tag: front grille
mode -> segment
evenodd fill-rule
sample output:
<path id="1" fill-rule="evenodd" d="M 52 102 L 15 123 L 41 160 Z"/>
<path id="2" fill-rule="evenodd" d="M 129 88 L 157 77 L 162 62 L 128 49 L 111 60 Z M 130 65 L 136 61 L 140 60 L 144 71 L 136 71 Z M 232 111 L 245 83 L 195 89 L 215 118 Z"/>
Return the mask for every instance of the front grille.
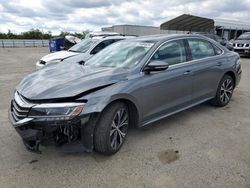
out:
<path id="1" fill-rule="evenodd" d="M 237 47 L 244 47 L 244 44 L 237 44 Z"/>
<path id="2" fill-rule="evenodd" d="M 11 108 L 12 116 L 13 118 L 16 122 L 21 120 L 27 117 L 31 106 L 30 104 L 26 103 L 26 102 L 16 91 L 14 99 L 12 101 Z"/>

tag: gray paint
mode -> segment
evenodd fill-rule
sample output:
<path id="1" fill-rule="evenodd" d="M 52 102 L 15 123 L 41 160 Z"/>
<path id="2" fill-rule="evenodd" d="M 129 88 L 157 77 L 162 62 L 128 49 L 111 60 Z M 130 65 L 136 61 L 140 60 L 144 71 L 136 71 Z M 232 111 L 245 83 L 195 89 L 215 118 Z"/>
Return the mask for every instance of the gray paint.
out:
<path id="1" fill-rule="evenodd" d="M 231 71 L 237 78 L 236 82 L 238 83 L 240 79 L 236 71 L 236 63 L 239 59 L 239 55 L 228 50 L 214 41 L 199 35 L 159 35 L 155 36 L 141 37 L 129 40 L 144 41 L 155 41 L 155 45 L 150 50 L 137 66 L 132 69 L 118 69 L 94 68 L 77 64 L 78 63 L 69 61 L 55 65 L 51 65 L 28 76 L 21 82 L 17 88 L 19 93 L 28 99 L 35 100 L 53 100 L 61 99 L 70 100 L 87 100 L 84 110 L 83 115 L 101 111 L 112 102 L 118 99 L 125 99 L 131 101 L 136 107 L 139 113 L 139 126 L 147 124 L 191 107 L 214 97 L 220 80 L 226 72 Z M 188 38 L 200 38 L 209 41 L 224 51 L 223 54 L 199 60 L 195 60 L 171 66 L 167 70 L 150 74 L 145 74 L 143 70 L 150 58 L 159 47 L 164 43 L 171 40 L 185 39 Z M 184 74 L 189 70 L 191 74 Z"/>

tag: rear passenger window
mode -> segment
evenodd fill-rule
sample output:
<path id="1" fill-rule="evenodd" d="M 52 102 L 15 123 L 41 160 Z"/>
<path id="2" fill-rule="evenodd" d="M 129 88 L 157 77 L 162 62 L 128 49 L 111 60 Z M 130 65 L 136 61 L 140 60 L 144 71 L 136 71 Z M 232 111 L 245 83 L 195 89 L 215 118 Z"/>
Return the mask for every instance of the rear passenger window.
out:
<path id="1" fill-rule="evenodd" d="M 190 47 L 193 59 L 199 59 L 209 57 L 216 55 L 213 45 L 208 41 L 200 39 L 188 39 L 189 47 Z"/>
<path id="2" fill-rule="evenodd" d="M 186 61 L 186 57 L 185 48 L 183 40 L 177 40 L 175 41 L 171 41 L 164 44 L 156 51 L 151 60 L 151 61 L 156 60 L 163 61 L 169 64 L 170 65 L 172 65 L 184 62 Z"/>

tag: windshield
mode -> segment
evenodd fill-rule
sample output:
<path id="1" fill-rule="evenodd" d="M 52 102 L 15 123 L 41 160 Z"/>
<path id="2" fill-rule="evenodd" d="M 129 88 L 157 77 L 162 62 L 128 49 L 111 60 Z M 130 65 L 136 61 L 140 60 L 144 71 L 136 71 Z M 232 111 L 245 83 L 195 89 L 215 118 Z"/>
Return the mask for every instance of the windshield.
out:
<path id="1" fill-rule="evenodd" d="M 87 52 L 88 48 L 89 50 L 91 46 L 97 42 L 97 40 L 91 39 L 85 39 L 80 42 L 71 47 L 68 51 L 77 52 L 82 53 Z"/>
<path id="2" fill-rule="evenodd" d="M 118 42 L 111 45 L 101 51 L 90 59 L 88 60 L 86 64 L 92 66 L 104 67 L 121 68 L 130 68 L 136 66 L 154 44 L 153 42 L 148 42 L 128 41 L 121 41 L 123 42 Z"/>
<path id="3" fill-rule="evenodd" d="M 244 34 L 240 35 L 237 39 L 238 40 L 250 40 L 250 34 Z"/>

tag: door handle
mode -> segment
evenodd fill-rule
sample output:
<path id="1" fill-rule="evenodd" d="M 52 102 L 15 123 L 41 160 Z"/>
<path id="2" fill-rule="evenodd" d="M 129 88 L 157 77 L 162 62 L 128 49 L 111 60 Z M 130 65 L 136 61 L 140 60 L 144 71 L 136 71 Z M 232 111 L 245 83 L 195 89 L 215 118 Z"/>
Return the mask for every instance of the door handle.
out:
<path id="1" fill-rule="evenodd" d="M 190 75 L 192 71 L 190 70 L 186 71 L 182 74 L 185 75 Z"/>
<path id="2" fill-rule="evenodd" d="M 218 62 L 217 64 L 216 62 L 216 66 L 220 66 L 218 67 L 222 66 L 222 62 Z"/>

